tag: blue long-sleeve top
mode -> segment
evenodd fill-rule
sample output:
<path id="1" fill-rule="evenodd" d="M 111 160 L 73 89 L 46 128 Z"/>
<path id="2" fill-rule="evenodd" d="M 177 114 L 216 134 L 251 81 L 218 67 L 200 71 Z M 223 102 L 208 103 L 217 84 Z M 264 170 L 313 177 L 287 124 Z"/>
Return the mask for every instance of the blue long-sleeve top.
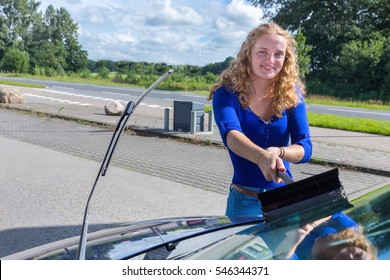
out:
<path id="1" fill-rule="evenodd" d="M 357 230 L 358 228 L 358 224 L 348 216 L 341 212 L 339 212 L 332 215 L 331 219 L 324 223 L 319 226 L 312 231 L 305 238 L 299 245 L 296 250 L 295 254 L 296 258 L 301 259 L 311 259 L 311 251 L 317 238 L 325 237 L 332 234 L 336 234 L 348 228 L 353 228 Z"/>
<path id="2" fill-rule="evenodd" d="M 263 120 L 248 108 L 243 108 L 238 99 L 238 93 L 229 91 L 223 87 L 217 89 L 213 96 L 213 108 L 215 120 L 220 132 L 222 140 L 227 148 L 227 143 L 226 136 L 229 131 L 236 130 L 241 132 L 247 136 L 253 143 L 264 149 L 272 146 L 281 147 L 287 146 L 290 144 L 297 144 L 302 146 L 304 150 L 304 155 L 299 163 L 305 163 L 310 159 L 312 152 L 312 145 L 306 111 L 306 107 L 302 93 L 298 87 L 297 93 L 300 97 L 300 103 L 294 108 L 284 111 L 281 118 L 274 116 L 268 123 Z M 270 189 L 276 188 L 284 185 L 284 183 L 278 184 L 266 180 L 258 166 L 250 161 L 236 154 L 228 148 L 234 171 L 232 182 L 241 186 L 256 187 Z M 292 177 L 289 162 L 284 162 L 288 174 Z"/>

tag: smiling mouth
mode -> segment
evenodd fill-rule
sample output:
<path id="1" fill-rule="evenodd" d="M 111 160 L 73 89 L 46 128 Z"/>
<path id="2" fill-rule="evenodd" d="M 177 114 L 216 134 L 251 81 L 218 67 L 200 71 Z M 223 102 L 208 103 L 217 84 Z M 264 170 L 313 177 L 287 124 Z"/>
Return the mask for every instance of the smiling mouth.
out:
<path id="1" fill-rule="evenodd" d="M 263 65 L 261 65 L 261 68 L 268 71 L 275 70 L 275 67 Z"/>

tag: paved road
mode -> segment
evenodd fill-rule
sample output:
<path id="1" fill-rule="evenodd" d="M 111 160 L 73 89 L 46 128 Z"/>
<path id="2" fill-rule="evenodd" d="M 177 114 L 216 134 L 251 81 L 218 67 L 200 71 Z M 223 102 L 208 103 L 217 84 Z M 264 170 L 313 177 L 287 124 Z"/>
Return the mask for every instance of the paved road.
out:
<path id="1" fill-rule="evenodd" d="M 89 104 L 94 98 L 103 99 L 114 99 L 123 100 L 127 102 L 133 98 L 140 96 L 144 90 L 140 89 L 118 86 L 111 86 L 65 82 L 45 80 L 35 80 L 23 78 L 11 77 L 4 77 L 0 76 L 0 80 L 11 80 L 24 82 L 34 84 L 47 85 L 46 89 L 35 89 L 31 88 L 27 90 L 25 98 L 32 100 L 39 98 L 47 97 L 47 102 L 55 101 L 64 102 L 66 105 L 66 100 L 70 100 L 78 94 L 84 101 L 75 101 L 84 104 Z M 390 120 L 390 112 L 386 111 L 373 110 L 335 106 L 311 104 L 307 106 L 307 111 L 312 112 L 326 114 L 330 114 L 349 117 L 367 118 L 379 120 Z M 186 92 L 154 90 L 148 94 L 148 97 L 154 105 L 169 106 L 173 100 L 180 100 L 198 102 L 205 104 L 211 104 L 206 95 L 191 94 Z"/>
<path id="2" fill-rule="evenodd" d="M 104 153 L 105 140 L 109 140 L 110 133 L 95 128 L 55 121 L 40 119 L 38 125 L 25 119 L 24 116 L 8 119 L 11 123 L 4 134 L 4 114 L 1 114 L 0 152 L 2 159 L 0 166 L 1 192 L 0 215 L 0 257 L 60 239 L 79 235 L 86 201 L 100 167 L 100 161 Z M 99 179 L 90 207 L 90 231 L 126 222 L 167 217 L 222 214 L 225 206 L 225 195 L 164 178 L 158 175 L 153 168 L 146 168 L 147 161 L 132 170 L 130 166 L 123 168 L 117 167 L 124 156 L 118 153 L 117 158 L 109 168 L 106 176 Z M 146 146 L 140 150 L 132 144 L 127 147 L 123 143 L 128 144 L 138 137 L 128 136 L 117 150 L 128 149 L 129 153 L 145 151 Z M 102 145 L 98 144 L 96 149 L 91 143 L 102 137 Z M 152 146 L 161 144 L 147 138 L 145 142 Z M 20 125 L 17 130 L 14 120 Z M 23 126 L 24 132 L 19 130 Z M 47 132 L 42 134 L 42 129 Z M 177 172 L 164 170 L 165 172 Z"/>
<path id="3" fill-rule="evenodd" d="M 143 136 L 125 133 L 120 140 L 111 163 L 116 166 L 190 185 L 199 188 L 225 194 L 231 178 L 232 169 L 227 151 L 219 146 L 189 144 L 181 138 L 174 140 L 153 135 Z M 0 110 L 2 134 L 19 140 L 101 162 L 112 136 L 113 130 L 90 126 L 52 118 L 43 118 L 8 110 Z M 368 173 L 354 172 L 346 169 L 341 175 L 345 174 L 345 187 L 352 193 L 371 186 L 381 182 L 383 176 L 373 177 L 369 177 Z M 330 169 L 330 167 L 314 164 L 305 164 L 303 165 L 293 165 L 295 179 L 298 180 Z M 349 180 L 348 174 L 353 174 Z"/>

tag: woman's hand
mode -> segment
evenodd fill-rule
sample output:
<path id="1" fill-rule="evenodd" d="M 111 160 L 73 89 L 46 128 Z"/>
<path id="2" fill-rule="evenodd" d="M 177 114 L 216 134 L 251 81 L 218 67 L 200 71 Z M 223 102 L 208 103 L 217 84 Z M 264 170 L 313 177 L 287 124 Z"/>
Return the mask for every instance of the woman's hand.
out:
<path id="1" fill-rule="evenodd" d="M 303 157 L 305 152 L 302 146 L 297 144 L 287 146 L 283 147 L 275 147 L 273 146 L 266 149 L 269 152 L 273 153 L 284 160 L 285 161 L 289 162 L 296 163 L 302 160 Z"/>
<path id="2" fill-rule="evenodd" d="M 276 156 L 280 157 L 281 153 L 281 149 L 278 147 L 270 147 L 266 149 L 267 151 L 276 155 Z"/>
<path id="3" fill-rule="evenodd" d="M 274 181 L 276 183 L 280 183 L 284 181 L 278 177 L 276 171 L 285 172 L 286 170 L 283 162 L 275 152 L 271 152 L 260 147 L 256 145 L 248 138 L 241 132 L 234 130 L 228 132 L 226 137 L 228 146 L 232 151 L 238 155 L 247 159 L 256 164 L 260 169 L 264 176 L 266 180 L 270 181 Z"/>
<path id="4" fill-rule="evenodd" d="M 257 164 L 264 176 L 266 180 L 271 181 L 271 180 L 275 182 L 275 183 L 279 183 L 283 182 L 283 180 L 277 176 L 277 171 L 281 172 L 285 172 L 287 170 L 286 169 L 283 162 L 280 157 L 273 152 L 269 152 L 268 149 L 266 152 L 261 154 L 258 159 Z"/>

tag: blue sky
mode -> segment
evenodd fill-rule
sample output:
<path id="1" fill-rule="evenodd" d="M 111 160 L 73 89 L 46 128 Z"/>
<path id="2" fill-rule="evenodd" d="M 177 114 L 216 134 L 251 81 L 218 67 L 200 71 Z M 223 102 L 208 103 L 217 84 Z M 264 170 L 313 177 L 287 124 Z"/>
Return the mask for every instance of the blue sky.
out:
<path id="1" fill-rule="evenodd" d="M 44 11 L 50 3 L 57 9 L 64 7 L 71 15 L 74 22 L 78 24 L 79 42 L 88 53 L 89 58 L 95 60 L 103 59 L 141 61 L 178 65 L 185 64 L 203 66 L 207 64 L 224 61 L 228 56 L 235 56 L 247 34 L 251 29 L 261 23 L 263 13 L 259 7 L 255 7 L 245 0 L 126 0 L 111 0 L 107 1 L 87 0 L 39 0 L 41 3 L 40 8 Z"/>

